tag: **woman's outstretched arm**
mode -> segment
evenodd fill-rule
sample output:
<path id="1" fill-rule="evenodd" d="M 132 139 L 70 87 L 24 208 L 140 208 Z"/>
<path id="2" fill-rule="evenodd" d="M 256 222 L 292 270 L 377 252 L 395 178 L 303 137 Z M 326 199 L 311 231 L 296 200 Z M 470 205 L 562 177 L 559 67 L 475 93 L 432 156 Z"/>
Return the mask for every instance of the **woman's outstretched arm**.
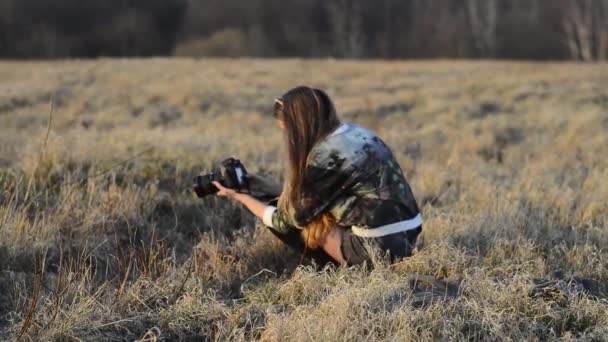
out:
<path id="1" fill-rule="evenodd" d="M 231 198 L 239 202 L 245 206 L 252 214 L 262 220 L 263 220 L 265 211 L 268 205 L 256 199 L 249 195 L 236 192 L 235 190 L 230 189 L 223 186 L 218 182 L 214 182 L 214 184 L 219 190 L 217 194 L 218 196 Z"/>
<path id="2" fill-rule="evenodd" d="M 232 189 L 227 188 L 216 182 L 214 182 L 215 186 L 219 189 L 217 195 L 223 197 L 227 197 L 237 201 L 243 205 L 255 216 L 262 220 L 265 226 L 282 235 L 288 234 L 293 230 L 300 230 L 292 224 L 287 215 L 277 208 L 271 205 L 269 205 L 247 194 L 239 193 Z"/>

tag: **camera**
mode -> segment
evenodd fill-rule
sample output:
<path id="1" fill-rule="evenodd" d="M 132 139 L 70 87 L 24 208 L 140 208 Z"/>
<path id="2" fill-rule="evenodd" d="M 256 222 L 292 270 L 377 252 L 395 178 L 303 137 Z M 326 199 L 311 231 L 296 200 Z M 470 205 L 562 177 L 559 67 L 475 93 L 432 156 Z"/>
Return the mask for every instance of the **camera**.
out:
<path id="1" fill-rule="evenodd" d="M 219 190 L 212 182 L 217 181 L 225 187 L 236 190 L 238 192 L 242 192 L 246 191 L 250 192 L 249 187 L 249 182 L 246 176 L 247 172 L 243 164 L 237 159 L 233 158 L 229 158 L 221 162 L 221 170 L 218 172 L 212 172 L 208 174 L 194 177 L 193 182 L 193 189 L 198 197 L 202 198 L 208 195 L 216 194 Z"/>

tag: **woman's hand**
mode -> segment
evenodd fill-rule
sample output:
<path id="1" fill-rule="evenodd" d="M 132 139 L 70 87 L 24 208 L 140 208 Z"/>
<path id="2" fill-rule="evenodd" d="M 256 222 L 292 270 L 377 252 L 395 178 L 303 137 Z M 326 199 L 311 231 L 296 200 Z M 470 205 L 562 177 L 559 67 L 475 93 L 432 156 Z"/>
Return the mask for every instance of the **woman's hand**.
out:
<path id="1" fill-rule="evenodd" d="M 227 188 L 221 185 L 218 181 L 212 182 L 219 190 L 216 195 L 218 196 L 230 198 L 236 200 L 242 204 L 257 217 L 261 220 L 263 220 L 264 213 L 267 207 L 266 204 L 246 194 L 239 193 L 232 189 Z"/>
<path id="2" fill-rule="evenodd" d="M 217 196 L 231 198 L 231 199 L 235 199 L 237 194 L 238 194 L 235 190 L 227 188 L 223 186 L 218 182 L 214 180 L 213 184 L 220 190 L 216 193 Z"/>

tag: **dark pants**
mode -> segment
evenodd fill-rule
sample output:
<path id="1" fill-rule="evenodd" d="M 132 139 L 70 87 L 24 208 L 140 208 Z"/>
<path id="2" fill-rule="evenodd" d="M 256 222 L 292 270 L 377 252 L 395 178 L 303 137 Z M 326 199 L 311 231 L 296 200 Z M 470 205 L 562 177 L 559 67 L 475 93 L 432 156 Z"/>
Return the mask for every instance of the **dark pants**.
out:
<path id="1" fill-rule="evenodd" d="M 341 251 L 343 256 L 349 265 L 354 265 L 361 264 L 365 262 L 371 263 L 371 259 L 370 252 L 376 251 L 379 257 L 388 259 L 392 263 L 400 259 L 411 256 L 415 247 L 418 235 L 422 232 L 422 226 L 412 230 L 376 238 L 365 238 L 354 235 L 350 229 L 343 232 L 341 244 Z"/>

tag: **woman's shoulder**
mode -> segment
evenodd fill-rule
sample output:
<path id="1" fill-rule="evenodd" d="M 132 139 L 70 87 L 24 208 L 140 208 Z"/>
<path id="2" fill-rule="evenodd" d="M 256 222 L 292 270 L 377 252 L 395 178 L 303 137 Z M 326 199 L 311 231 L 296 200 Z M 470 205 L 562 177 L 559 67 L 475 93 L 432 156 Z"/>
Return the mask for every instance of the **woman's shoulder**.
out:
<path id="1" fill-rule="evenodd" d="M 316 147 L 323 149 L 330 149 L 336 147 L 345 147 L 342 145 L 356 146 L 370 144 L 378 139 L 375 134 L 365 128 L 355 124 L 344 123 L 322 140 Z"/>
<path id="2" fill-rule="evenodd" d="M 356 124 L 352 123 L 342 123 L 338 128 L 328 135 L 328 139 L 337 138 L 341 138 L 349 136 L 359 136 L 368 135 L 375 136 L 372 132 L 365 128 Z"/>
<path id="3" fill-rule="evenodd" d="M 331 163 L 336 160 L 341 160 L 340 164 L 350 164 L 367 157 L 371 153 L 379 157 L 381 157 L 389 152 L 388 148 L 380 138 L 370 131 L 358 125 L 357 124 L 343 124 L 319 143 L 313 150 L 311 154 L 312 160 L 319 164 L 323 164 L 328 161 Z"/>

